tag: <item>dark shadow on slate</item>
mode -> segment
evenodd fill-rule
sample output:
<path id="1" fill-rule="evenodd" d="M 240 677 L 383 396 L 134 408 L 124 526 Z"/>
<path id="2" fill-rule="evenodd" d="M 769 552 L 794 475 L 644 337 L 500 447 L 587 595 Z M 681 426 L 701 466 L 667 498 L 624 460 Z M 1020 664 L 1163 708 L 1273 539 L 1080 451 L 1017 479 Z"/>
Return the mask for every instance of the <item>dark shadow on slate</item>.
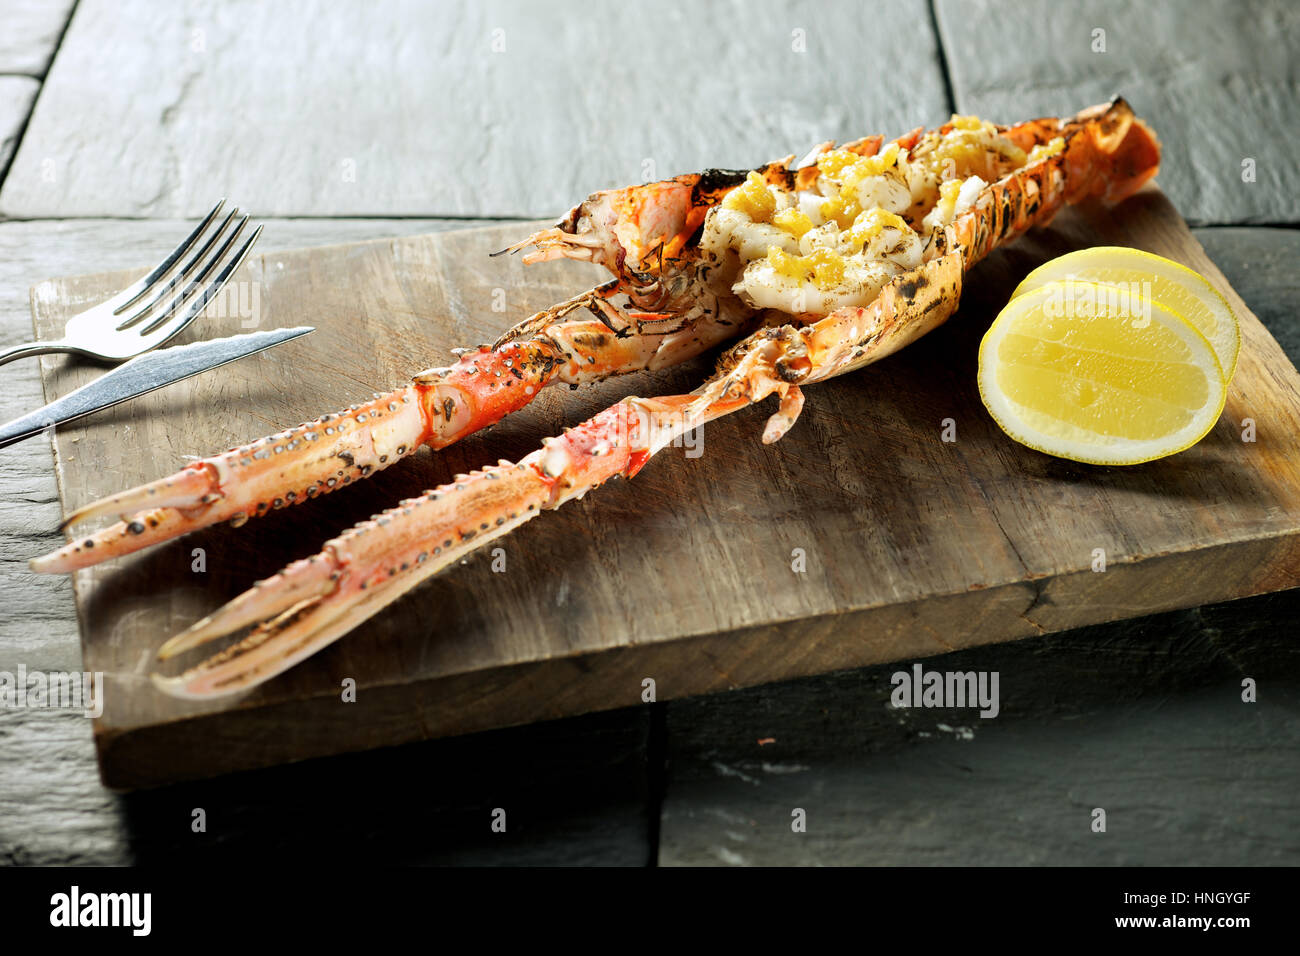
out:
<path id="1" fill-rule="evenodd" d="M 117 796 L 132 861 L 143 864 L 229 864 L 307 862 L 336 865 L 341 861 L 405 865 L 644 865 L 651 859 L 646 764 L 647 710 L 633 708 L 302 763 Z M 506 809 L 506 833 L 493 833 L 491 825 L 494 808 Z M 207 833 L 191 832 L 193 809 L 206 811 Z"/>
<path id="2" fill-rule="evenodd" d="M 912 668 L 910 661 L 668 704 L 670 774 L 659 849 L 662 864 L 1010 864 L 1239 865 L 1300 864 L 1300 645 L 1295 638 L 1300 589 L 962 652 L 924 660 L 926 670 L 1000 672 L 1001 715 L 991 720 L 958 708 L 897 710 L 890 705 L 891 674 Z M 1241 680 L 1248 675 L 1259 683 L 1258 703 L 1241 703 Z M 1095 806 L 1109 814 L 1105 835 L 1089 830 Z M 792 809 L 807 811 L 807 833 L 791 832 Z"/>

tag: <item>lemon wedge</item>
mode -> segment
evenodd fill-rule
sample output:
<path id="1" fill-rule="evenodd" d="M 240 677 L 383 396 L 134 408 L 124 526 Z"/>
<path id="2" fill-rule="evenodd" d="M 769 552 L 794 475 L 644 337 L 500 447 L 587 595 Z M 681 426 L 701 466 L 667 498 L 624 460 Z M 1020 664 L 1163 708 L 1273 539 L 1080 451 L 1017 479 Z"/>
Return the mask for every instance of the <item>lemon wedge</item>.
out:
<path id="1" fill-rule="evenodd" d="M 1112 286 L 1070 280 L 1050 283 L 1012 298 L 980 342 L 978 380 L 982 400 L 999 426 L 1016 441 L 1051 455 L 1091 464 L 1131 465 L 1175 454 L 1195 444 L 1214 426 L 1224 406 L 1227 382 L 1211 342 L 1175 311 L 1151 299 L 1125 294 Z"/>
<path id="2" fill-rule="evenodd" d="M 1235 372 L 1240 346 L 1240 333 L 1237 319 L 1221 294 L 1200 274 L 1174 261 L 1137 249 L 1111 246 L 1088 248 L 1056 258 L 1030 273 L 1013 293 L 1013 298 L 1058 280 L 1074 279 L 1130 288 L 1172 310 L 1195 327 L 1211 344 L 1229 382 Z"/>

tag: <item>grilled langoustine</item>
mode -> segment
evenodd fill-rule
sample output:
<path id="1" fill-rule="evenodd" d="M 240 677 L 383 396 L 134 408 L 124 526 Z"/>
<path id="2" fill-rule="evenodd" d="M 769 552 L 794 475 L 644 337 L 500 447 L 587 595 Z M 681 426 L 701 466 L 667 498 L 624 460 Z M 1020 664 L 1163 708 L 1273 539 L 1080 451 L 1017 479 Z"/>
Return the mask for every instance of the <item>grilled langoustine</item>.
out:
<path id="1" fill-rule="evenodd" d="M 178 697 L 213 697 L 251 689 L 330 644 L 415 586 L 496 538 L 615 477 L 632 478 L 654 454 L 697 426 L 776 395 L 761 440 L 775 442 L 793 426 L 804 404 L 803 387 L 876 362 L 941 324 L 957 309 L 965 273 L 993 249 L 1086 197 L 1122 201 L 1157 173 L 1160 151 L 1156 137 L 1121 98 L 1064 119 L 1041 119 L 1005 127 L 958 115 L 937 130 L 816 147 L 801 163 L 784 160 L 744 172 L 714 171 L 592 195 L 557 224 L 510 248 L 531 263 L 562 257 L 597 262 L 614 274 L 610 281 L 520 322 L 493 345 L 460 355 L 453 365 L 421 372 L 409 385 L 350 409 L 186 466 L 177 474 L 79 509 L 66 523 L 111 513 L 122 520 L 31 563 L 36 571 L 72 571 L 226 519 L 234 523 L 327 493 L 395 462 L 424 443 L 439 449 L 523 406 L 552 381 L 581 384 L 636 370 L 665 368 L 734 338 L 710 379 L 689 395 L 624 399 L 521 459 L 472 472 L 363 522 L 248 591 L 162 646 L 163 659 L 249 627 L 246 637 L 177 677 L 154 676 L 158 687 Z"/>

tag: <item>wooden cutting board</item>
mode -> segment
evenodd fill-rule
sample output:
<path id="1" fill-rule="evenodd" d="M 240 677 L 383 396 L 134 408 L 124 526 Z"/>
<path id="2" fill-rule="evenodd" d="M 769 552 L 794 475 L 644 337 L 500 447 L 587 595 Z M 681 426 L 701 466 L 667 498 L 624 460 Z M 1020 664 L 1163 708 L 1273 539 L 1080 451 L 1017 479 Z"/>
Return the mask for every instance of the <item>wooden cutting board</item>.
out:
<path id="1" fill-rule="evenodd" d="M 483 556 L 419 588 L 320 655 L 242 699 L 188 705 L 155 692 L 147 676 L 164 639 L 356 521 L 473 466 L 526 454 L 545 436 L 580 421 L 624 395 L 687 392 L 707 375 L 707 359 L 658 375 L 637 375 L 581 390 L 547 389 L 531 407 L 439 454 L 428 450 L 346 490 L 235 528 L 221 526 L 75 576 L 86 669 L 106 674 L 105 710 L 94 726 L 103 780 L 111 788 L 132 788 L 306 758 L 642 703 L 647 678 L 661 700 L 1042 634 L 1300 585 L 1300 375 L 1208 258 L 1164 196 L 1152 187 L 1114 210 L 1088 205 L 990 258 L 968 278 L 961 310 L 947 326 L 879 365 L 812 389 L 797 427 L 776 446 L 759 444 L 766 404 L 706 426 L 701 452 L 670 448 L 631 482 L 615 482 L 503 539 L 504 573 Z M 556 262 L 525 269 L 516 258 L 487 255 L 531 230 L 522 224 L 253 257 L 240 275 L 260 328 L 316 324 L 314 335 L 129 403 L 57 432 L 55 452 L 64 510 L 173 471 L 186 461 L 335 410 L 449 360 L 449 349 L 488 341 L 514 321 L 597 281 L 593 267 Z M 1204 273 L 1227 297 L 1243 323 L 1243 353 L 1222 420 L 1198 447 L 1172 458 L 1127 469 L 1083 466 L 1041 455 L 1007 440 L 982 409 L 975 384 L 977 342 L 1020 278 L 1051 256 L 1092 244 L 1127 244 L 1174 258 Z M 133 275 L 113 273 L 47 281 L 31 293 L 37 335 L 52 338 L 69 315 L 121 288 Z M 94 377 L 97 369 L 59 357 L 44 359 L 45 392 L 51 400 Z M 186 338 L 240 332 L 242 317 L 206 318 Z M 346 677 L 358 683 L 356 703 L 340 699 Z M 1257 440 L 1242 441 L 1246 418 L 1253 419 Z M 946 419 L 955 425 L 955 442 L 941 440 Z"/>

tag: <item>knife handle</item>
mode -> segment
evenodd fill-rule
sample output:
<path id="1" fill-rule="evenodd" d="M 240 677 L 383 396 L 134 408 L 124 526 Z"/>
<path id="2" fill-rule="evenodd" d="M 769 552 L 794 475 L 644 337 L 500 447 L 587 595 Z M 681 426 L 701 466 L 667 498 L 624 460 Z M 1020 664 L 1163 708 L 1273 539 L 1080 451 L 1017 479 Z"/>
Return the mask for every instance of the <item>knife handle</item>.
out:
<path id="1" fill-rule="evenodd" d="M 0 426 L 0 448 L 22 441 L 52 427 L 69 422 L 99 410 L 107 408 L 152 389 L 132 390 L 127 383 L 142 359 L 149 355 L 161 357 L 164 352 L 153 352 L 134 358 L 114 368 L 83 386 L 33 412 Z"/>
<path id="2" fill-rule="evenodd" d="M 298 327 L 255 332 L 146 352 L 112 369 L 91 382 L 25 416 L 0 426 L 0 449 L 32 436 L 48 428 L 65 423 L 237 360 L 315 331 L 312 326 Z"/>
<path id="3" fill-rule="evenodd" d="M 6 424 L 0 430 L 0 449 L 31 437 L 59 423 L 58 419 L 51 416 L 48 406 Z"/>

